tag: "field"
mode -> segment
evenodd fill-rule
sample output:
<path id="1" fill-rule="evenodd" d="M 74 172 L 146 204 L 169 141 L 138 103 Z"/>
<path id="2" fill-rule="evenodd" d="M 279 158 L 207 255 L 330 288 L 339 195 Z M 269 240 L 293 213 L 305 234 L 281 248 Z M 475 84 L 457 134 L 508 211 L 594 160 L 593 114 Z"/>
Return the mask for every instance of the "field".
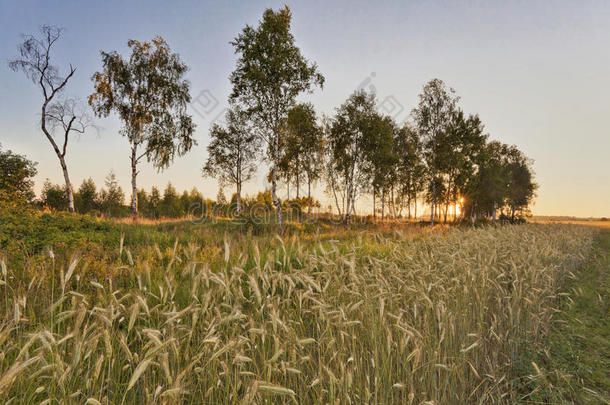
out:
<path id="1" fill-rule="evenodd" d="M 1 236 L 0 321 L 0 403 L 174 404 L 179 403 L 232 404 L 265 403 L 337 404 L 574 403 L 608 403 L 608 366 L 607 277 L 610 232 L 591 226 L 535 224 L 475 228 L 430 230 L 412 225 L 361 225 L 349 230 L 326 223 L 291 226 L 279 237 L 275 228 L 217 222 L 197 225 L 186 222 L 136 225 L 101 221 L 92 217 L 4 212 Z M 583 359 L 583 369 L 574 368 L 575 358 Z"/>
<path id="2" fill-rule="evenodd" d="M 532 218 L 532 222 L 543 224 L 572 224 L 579 225 L 592 226 L 601 228 L 606 229 L 610 229 L 610 221 L 606 218 L 602 219 L 596 218 L 586 218 L 564 217 L 558 217 L 538 216 Z"/>

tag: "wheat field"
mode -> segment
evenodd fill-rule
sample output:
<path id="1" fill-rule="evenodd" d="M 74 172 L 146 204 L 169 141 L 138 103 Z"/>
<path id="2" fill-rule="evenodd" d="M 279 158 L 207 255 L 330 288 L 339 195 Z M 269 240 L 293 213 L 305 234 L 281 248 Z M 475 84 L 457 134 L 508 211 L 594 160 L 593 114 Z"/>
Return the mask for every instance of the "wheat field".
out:
<path id="1" fill-rule="evenodd" d="M 180 403 L 215 404 L 418 404 L 515 403 L 524 384 L 514 372 L 522 347 L 538 345 L 554 315 L 559 283 L 584 259 L 596 230 L 590 227 L 533 224 L 410 235 L 399 232 L 389 235 L 361 233 L 349 238 L 303 240 L 297 236 L 274 239 L 275 249 L 266 249 L 264 239 L 244 240 L 225 234 L 222 249 L 212 253 L 195 243 L 177 244 L 164 252 L 154 246 L 132 253 L 128 240 L 121 240 L 117 253 L 123 264 L 109 269 L 107 276 L 90 272 L 85 251 L 61 260 L 49 249 L 46 259 L 30 269 L 14 269 L 1 261 L 0 295 L 4 309 L 0 325 L 0 402 L 31 404 L 176 404 Z"/>

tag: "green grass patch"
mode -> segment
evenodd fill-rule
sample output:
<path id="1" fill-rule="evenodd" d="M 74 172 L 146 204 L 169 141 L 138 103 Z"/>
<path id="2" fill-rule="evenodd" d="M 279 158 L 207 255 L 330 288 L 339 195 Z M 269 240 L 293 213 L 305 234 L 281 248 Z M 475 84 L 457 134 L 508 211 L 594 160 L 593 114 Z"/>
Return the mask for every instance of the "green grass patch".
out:
<path id="1" fill-rule="evenodd" d="M 597 404 L 603 403 L 610 404 L 610 237 L 610 230 L 601 230 L 596 237 L 591 254 L 584 264 L 567 280 L 564 290 L 568 295 L 563 295 L 559 309 L 548 337 L 546 350 L 538 350 L 536 355 L 525 356 L 530 361 L 528 365 L 523 362 L 524 375 L 529 373 L 527 388 L 533 392 L 524 398 L 524 403 Z M 532 362 L 538 367 L 538 372 Z"/>

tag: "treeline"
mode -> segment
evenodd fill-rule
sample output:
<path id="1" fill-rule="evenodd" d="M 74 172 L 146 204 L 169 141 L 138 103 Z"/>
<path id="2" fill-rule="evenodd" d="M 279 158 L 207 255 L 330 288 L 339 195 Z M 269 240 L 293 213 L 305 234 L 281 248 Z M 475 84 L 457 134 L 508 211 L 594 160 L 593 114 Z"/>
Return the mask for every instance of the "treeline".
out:
<path id="1" fill-rule="evenodd" d="M 221 188 L 215 199 L 205 198 L 195 187 L 190 191 L 177 192 L 176 188 L 169 182 L 162 192 L 157 187 L 153 186 L 150 191 L 139 189 L 137 195 L 140 216 L 151 219 L 174 218 L 190 217 L 195 219 L 222 216 L 233 216 L 237 214 L 237 196 L 234 192 L 230 199 L 225 196 L 224 192 Z M 103 187 L 99 189 L 91 178 L 85 179 L 74 193 L 75 211 L 79 213 L 112 218 L 119 218 L 128 217 L 131 213 L 131 207 L 125 204 L 125 194 L 118 182 L 115 175 L 112 171 L 106 178 Z M 24 199 L 17 195 L 10 196 L 7 200 L 28 202 L 42 209 L 48 209 L 58 211 L 68 211 L 68 194 L 65 186 L 52 183 L 47 179 L 44 183 L 38 200 L 30 187 Z M 273 212 L 273 204 L 270 190 L 265 190 L 253 196 L 244 196 L 241 200 L 241 206 L 259 215 Z M 318 210 L 321 206 L 318 200 L 303 197 L 282 201 L 284 212 L 298 215 L 311 205 Z"/>
<path id="2" fill-rule="evenodd" d="M 346 225 L 356 215 L 356 204 L 366 195 L 372 196 L 372 217 L 417 217 L 417 203 L 429 205 L 430 221 L 496 219 L 500 215 L 514 222 L 526 214 L 537 187 L 533 180 L 532 162 L 517 147 L 490 140 L 478 115 L 463 112 L 455 91 L 436 78 L 424 85 L 410 122 L 398 123 L 392 117 L 377 112 L 375 94 L 359 90 L 350 95 L 331 117 L 318 115 L 311 103 L 297 103 L 296 98 L 323 86 L 325 81 L 316 64 L 307 60 L 296 45 L 291 30 L 292 15 L 288 7 L 275 11 L 267 8 L 257 27 L 247 25 L 231 43 L 237 56 L 236 67 L 230 75 L 231 90 L 224 122 L 211 125 L 207 159 L 202 168 L 203 175 L 216 178 L 221 187 L 234 186 L 234 215 L 239 215 L 257 199 L 242 199 L 242 186 L 253 177 L 263 161 L 269 164 L 270 200 L 280 226 L 289 206 L 310 214 L 316 203 L 311 190 L 321 181 L 336 213 Z M 188 67 L 160 36 L 148 42 L 127 41 L 131 54 L 126 57 L 115 51 L 101 51 L 102 68 L 92 76 L 93 92 L 88 98 L 89 106 L 97 117 L 118 116 L 123 124 L 121 133 L 130 144 L 131 190 L 130 211 L 133 216 L 170 217 L 185 215 L 198 192 L 178 194 L 169 186 L 162 195 L 155 188 L 147 194 L 137 188 L 138 164 L 144 159 L 160 170 L 167 168 L 175 158 L 188 153 L 196 143 L 194 136 L 195 124 L 186 110 L 191 101 L 190 84 L 185 78 Z M 51 50 L 62 34 L 56 27 L 43 26 L 39 37 L 27 36 L 19 46 L 20 56 L 9 63 L 12 69 L 24 72 L 43 93 L 41 129 L 60 162 L 65 182 L 65 187 L 45 185 L 43 202 L 48 205 L 71 211 L 94 210 L 113 216 L 125 215 L 124 194 L 112 177 L 98 193 L 87 181 L 74 193 L 66 160 L 69 141 L 73 135 L 85 132 L 92 122 L 75 100 L 63 97 L 64 90 L 75 72 L 73 65 L 63 77 L 51 62 Z M 294 204 L 280 201 L 277 189 L 280 183 L 295 190 Z M 266 193 L 261 193 L 261 201 L 266 201 Z"/>
<path id="3" fill-rule="evenodd" d="M 180 194 L 170 182 L 163 191 L 153 186 L 150 191 L 139 189 L 137 193 L 138 204 L 141 216 L 152 219 L 165 218 L 180 218 L 188 215 L 190 210 L 196 207 L 215 204 L 213 200 L 204 200 L 202 194 L 194 187 L 190 192 L 185 191 Z M 106 178 L 103 188 L 98 189 L 91 178 L 85 179 L 74 193 L 75 211 L 79 213 L 118 218 L 130 216 L 130 206 L 125 205 L 125 194 L 118 182 L 115 175 L 111 172 Z M 44 184 L 40 197 L 35 203 L 44 208 L 55 210 L 67 211 L 69 202 L 66 187 L 62 185 L 52 184 L 47 180 Z"/>
<path id="4" fill-rule="evenodd" d="M 213 124 L 204 173 L 234 186 L 238 199 L 244 182 L 248 181 L 262 159 L 271 164 L 269 177 L 278 223 L 282 223 L 282 205 L 275 191 L 279 181 L 295 188 L 297 199 L 304 184 L 310 199 L 312 185 L 321 180 L 325 183 L 326 191 L 342 221 L 347 224 L 356 214 L 356 204 L 366 193 L 373 196 L 372 216 L 378 215 L 377 203 L 382 219 L 388 213 L 391 217 L 416 216 L 417 200 L 430 205 L 430 222 L 488 217 L 495 221 L 499 210 L 508 220 L 515 221 L 526 213 L 535 191 L 531 161 L 517 147 L 490 140 L 478 115 L 467 114 L 460 108 L 458 95 L 437 78 L 425 84 L 417 105 L 412 112 L 412 122 L 398 124 L 392 117 L 377 112 L 375 94 L 360 90 L 354 92 L 336 111 L 333 117 L 318 117 L 312 104 L 295 102 L 298 94 L 323 86 L 324 80 L 315 63 L 308 62 L 301 54 L 290 31 L 291 12 L 286 7 L 276 12 L 267 9 L 258 27 L 247 26 L 232 44 L 239 57 L 235 69 L 230 77 L 233 88 L 224 125 Z"/>

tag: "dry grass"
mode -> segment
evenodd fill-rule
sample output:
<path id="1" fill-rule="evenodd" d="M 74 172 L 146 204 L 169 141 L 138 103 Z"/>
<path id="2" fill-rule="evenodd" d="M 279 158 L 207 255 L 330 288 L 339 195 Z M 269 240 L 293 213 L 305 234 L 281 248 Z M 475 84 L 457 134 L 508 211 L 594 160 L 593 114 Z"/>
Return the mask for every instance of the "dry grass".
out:
<path id="1" fill-rule="evenodd" d="M 534 217 L 531 221 L 535 223 L 542 224 L 563 224 L 580 225 L 597 227 L 603 229 L 610 229 L 610 221 L 606 220 L 592 219 L 566 218 L 558 217 L 560 218 L 546 217 Z"/>
<path id="2" fill-rule="evenodd" d="M 15 284 L 14 270 L 3 265 L 0 289 L 4 310 L 0 326 L 0 403 L 172 404 L 177 403 L 234 404 L 265 403 L 400 404 L 513 403 L 519 396 L 511 370 L 523 346 L 539 343 L 553 314 L 558 282 L 577 265 L 589 249 L 594 228 L 559 225 L 526 225 L 467 230 L 405 238 L 398 232 L 386 236 L 361 233 L 349 238 L 303 241 L 296 237 L 274 240 L 275 249 L 265 250 L 257 238 L 244 243 L 226 236 L 221 250 L 212 254 L 191 243 L 166 252 L 156 251 L 157 258 L 132 256 L 127 240 L 120 248 L 124 264 L 115 277 L 92 281 L 76 256 L 65 266 L 56 265 L 56 258 L 50 257 L 27 286 Z"/>

